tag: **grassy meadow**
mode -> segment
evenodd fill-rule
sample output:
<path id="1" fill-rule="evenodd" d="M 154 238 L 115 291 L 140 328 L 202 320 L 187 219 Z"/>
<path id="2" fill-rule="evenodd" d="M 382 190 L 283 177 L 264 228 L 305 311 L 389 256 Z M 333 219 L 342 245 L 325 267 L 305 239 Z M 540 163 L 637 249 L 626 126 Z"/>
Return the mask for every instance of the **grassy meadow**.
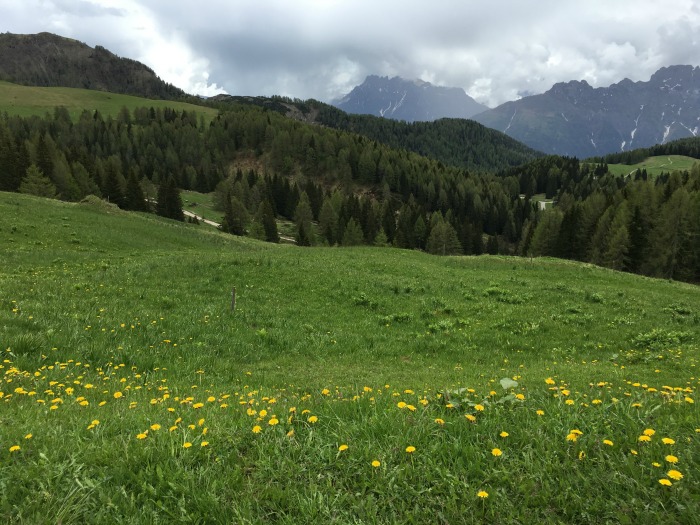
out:
<path id="1" fill-rule="evenodd" d="M 646 169 L 647 173 L 650 177 L 654 177 L 664 173 L 669 173 L 673 171 L 689 171 L 698 160 L 694 158 L 680 155 L 661 156 L 649 157 L 643 161 L 633 165 L 617 164 L 608 164 L 609 172 L 615 175 L 626 175 L 633 174 L 639 169 L 641 170 Z"/>
<path id="2" fill-rule="evenodd" d="M 700 324 L 700 288 L 687 284 L 652 279 L 554 259 L 523 259 L 493 256 L 440 258 L 413 251 L 375 248 L 309 248 L 267 244 L 149 215 L 126 213 L 95 199 L 84 203 L 65 203 L 1 192 L 0 347 L 0 521 L 4 523 L 586 523 L 700 523 L 700 413 L 698 409 Z M 231 310 L 232 288 L 237 289 L 235 310 Z"/>
<path id="3" fill-rule="evenodd" d="M 26 86 L 0 81 L 0 113 L 5 112 L 23 117 L 34 116 L 43 116 L 47 113 L 52 114 L 55 107 L 66 107 L 74 123 L 86 108 L 91 111 L 99 111 L 102 115 L 116 117 L 123 106 L 131 110 L 142 107 L 194 111 L 208 122 L 217 115 L 218 111 L 214 109 L 181 102 L 150 99 L 101 91 L 61 87 L 44 87 Z"/>

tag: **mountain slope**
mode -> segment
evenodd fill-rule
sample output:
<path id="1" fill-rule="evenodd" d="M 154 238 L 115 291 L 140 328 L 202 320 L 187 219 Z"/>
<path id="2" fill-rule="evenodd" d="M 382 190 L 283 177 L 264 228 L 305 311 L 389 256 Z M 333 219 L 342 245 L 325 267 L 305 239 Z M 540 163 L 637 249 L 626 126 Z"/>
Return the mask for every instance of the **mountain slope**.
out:
<path id="1" fill-rule="evenodd" d="M 79 41 L 44 32 L 37 34 L 22 35 L 8 33 L 0 34 L 0 79 L 14 83 L 44 87 L 67 87 L 91 89 L 151 98 L 170 99 L 179 99 L 187 96 L 185 92 L 163 81 L 148 67 L 137 61 L 119 57 L 99 45 L 93 48 Z"/>
<path id="2" fill-rule="evenodd" d="M 357 86 L 348 94 L 332 104 L 345 112 L 357 114 L 366 114 L 410 122 L 419 121 L 430 121 L 442 118 L 468 118 L 485 110 L 486 106 L 480 104 L 466 94 L 463 89 L 436 86 L 424 81 L 411 81 L 396 77 L 391 78 L 369 75 L 361 85 Z"/>
<path id="3" fill-rule="evenodd" d="M 689 66 L 673 66 L 658 70 L 648 82 L 633 82 L 627 78 L 606 88 L 592 88 L 585 80 L 556 84 L 547 92 L 502 105 L 472 117 L 478 122 L 501 131 L 533 148 L 549 153 L 581 157 L 597 156 L 660 144 L 680 138 L 696 136 L 700 128 L 700 68 Z"/>

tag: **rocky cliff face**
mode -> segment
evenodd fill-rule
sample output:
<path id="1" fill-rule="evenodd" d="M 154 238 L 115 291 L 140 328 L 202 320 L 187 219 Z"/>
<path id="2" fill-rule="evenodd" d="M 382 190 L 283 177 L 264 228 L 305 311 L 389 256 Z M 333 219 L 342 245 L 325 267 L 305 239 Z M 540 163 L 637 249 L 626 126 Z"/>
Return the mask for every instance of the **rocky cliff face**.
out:
<path id="1" fill-rule="evenodd" d="M 507 103 L 477 115 L 473 119 L 487 126 L 501 131 L 533 148 L 549 153 L 583 158 L 645 147 L 685 137 L 697 136 L 700 129 L 700 68 L 691 66 L 671 66 L 659 70 L 646 82 L 633 82 L 627 78 L 606 88 L 593 88 L 583 80 L 557 84 L 544 94 L 527 97 L 517 101 Z"/>

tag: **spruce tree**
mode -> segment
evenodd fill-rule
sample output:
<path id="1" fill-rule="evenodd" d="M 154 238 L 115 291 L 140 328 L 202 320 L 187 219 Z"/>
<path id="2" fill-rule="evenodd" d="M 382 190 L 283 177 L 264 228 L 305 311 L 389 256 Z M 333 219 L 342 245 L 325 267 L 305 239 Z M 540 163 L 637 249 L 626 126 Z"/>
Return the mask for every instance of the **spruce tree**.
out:
<path id="1" fill-rule="evenodd" d="M 184 222 L 184 214 L 182 208 L 182 202 L 179 191 L 172 176 L 169 176 L 168 179 L 159 186 L 157 200 L 156 213 L 161 216 Z"/>
<path id="2" fill-rule="evenodd" d="M 280 239 L 274 214 L 269 200 L 265 200 L 261 205 L 259 211 L 265 234 L 265 240 L 268 242 L 279 243 Z"/>
<path id="3" fill-rule="evenodd" d="M 135 170 L 131 169 L 129 173 L 129 176 L 127 180 L 124 204 L 125 209 L 135 211 L 147 211 L 148 208 L 144 193 L 136 174 Z"/>
<path id="4" fill-rule="evenodd" d="M 42 172 L 36 165 L 32 164 L 28 169 L 26 175 L 22 181 L 19 188 L 19 192 L 32 195 L 49 198 L 56 198 L 57 194 L 57 191 L 55 186 L 48 177 L 44 176 Z"/>

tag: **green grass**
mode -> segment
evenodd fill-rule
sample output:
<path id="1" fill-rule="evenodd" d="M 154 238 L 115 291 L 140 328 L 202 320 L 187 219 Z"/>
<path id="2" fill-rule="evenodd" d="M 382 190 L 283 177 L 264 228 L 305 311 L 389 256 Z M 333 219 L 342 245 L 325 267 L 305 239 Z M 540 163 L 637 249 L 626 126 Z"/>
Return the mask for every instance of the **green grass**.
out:
<path id="1" fill-rule="evenodd" d="M 55 87 L 40 87 L 26 86 L 0 81 L 0 112 L 6 112 L 11 115 L 25 116 L 43 116 L 47 113 L 53 113 L 55 107 L 66 107 L 74 121 L 80 116 L 84 109 L 99 111 L 102 115 L 116 117 L 123 106 L 131 110 L 141 107 L 168 108 L 179 110 L 194 111 L 208 121 L 217 115 L 217 110 L 187 103 L 161 100 L 155 100 L 107 92 L 73 88 Z"/>
<path id="2" fill-rule="evenodd" d="M 633 165 L 613 164 L 608 165 L 609 172 L 615 175 L 624 175 L 633 174 L 638 169 L 646 169 L 648 175 L 652 177 L 660 175 L 662 173 L 668 173 L 674 171 L 681 171 L 690 170 L 694 164 L 699 160 L 691 157 L 676 155 L 662 156 L 650 157 L 639 163 Z"/>
<path id="3" fill-rule="evenodd" d="M 181 196 L 184 210 L 192 212 L 198 216 L 215 222 L 220 223 L 223 217 L 223 213 L 214 209 L 213 204 L 213 193 L 209 193 L 205 194 L 193 191 L 183 190 L 181 192 Z"/>
<path id="4" fill-rule="evenodd" d="M 560 260 L 489 257 L 440 258 L 413 251 L 370 248 L 302 248 L 262 243 L 147 215 L 126 213 L 98 203 L 71 204 L 0 192 L 2 267 L 0 274 L 0 346 L 4 351 L 0 406 L 0 522 L 13 523 L 696 523 L 700 505 L 700 414 L 697 407 L 700 293 L 694 285 L 649 279 Z M 649 442 L 638 441 L 647 428 L 655 431 Z M 685 476 L 677 481 L 667 475 L 671 468 Z M 232 287 L 236 287 L 236 310 L 230 309 Z"/>

